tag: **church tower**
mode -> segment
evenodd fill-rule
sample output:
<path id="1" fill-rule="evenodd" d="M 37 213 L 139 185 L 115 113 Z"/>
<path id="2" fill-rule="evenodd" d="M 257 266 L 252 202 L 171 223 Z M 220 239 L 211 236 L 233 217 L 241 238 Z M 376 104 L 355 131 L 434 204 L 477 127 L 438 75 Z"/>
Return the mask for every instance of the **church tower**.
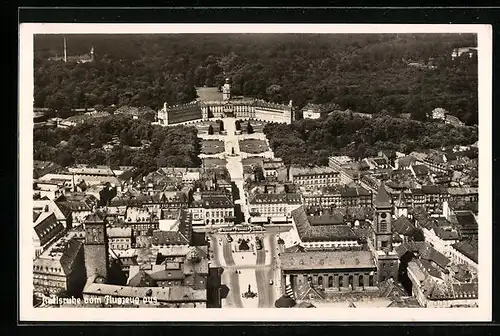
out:
<path id="1" fill-rule="evenodd" d="M 84 224 L 85 232 L 85 239 L 84 252 L 86 272 L 88 277 L 95 275 L 107 279 L 109 274 L 109 260 L 108 239 L 106 229 L 107 222 L 103 215 L 98 212 L 96 212 L 88 216 Z"/>
<path id="2" fill-rule="evenodd" d="M 396 279 L 398 270 L 398 257 L 393 248 L 392 216 L 392 204 L 391 199 L 386 190 L 384 183 L 382 182 L 375 198 L 374 203 L 374 215 L 372 227 L 372 249 L 377 262 L 378 278 L 379 281 L 383 281 L 391 278 Z"/>
<path id="3" fill-rule="evenodd" d="M 230 100 L 230 96 L 231 86 L 229 82 L 229 78 L 226 78 L 225 84 L 223 85 L 222 89 L 223 97 L 223 101 L 228 101 Z"/>

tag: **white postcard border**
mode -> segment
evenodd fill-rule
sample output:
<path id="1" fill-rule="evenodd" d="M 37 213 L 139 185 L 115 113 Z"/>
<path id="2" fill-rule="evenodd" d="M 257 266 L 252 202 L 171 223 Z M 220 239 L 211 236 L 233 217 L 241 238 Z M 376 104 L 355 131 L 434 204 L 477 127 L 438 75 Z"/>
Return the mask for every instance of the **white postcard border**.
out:
<path id="1" fill-rule="evenodd" d="M 254 321 L 287 322 L 350 321 L 354 322 L 391 321 L 413 322 L 417 321 L 444 322 L 467 321 L 491 321 L 492 307 L 492 165 L 492 25 L 462 24 L 415 25 L 411 24 L 235 24 L 102 24 L 48 23 L 21 23 L 20 28 L 19 54 L 20 58 L 19 103 L 19 199 L 18 207 L 19 219 L 19 321 L 52 321 L 56 322 L 97 321 L 163 322 L 200 321 Z M 32 302 L 32 214 L 33 146 L 33 38 L 34 34 L 82 34 L 209 33 L 413 33 L 477 33 L 478 39 L 479 135 L 479 223 L 480 227 L 479 242 L 479 308 L 387 308 L 325 309 L 321 308 L 311 309 L 181 309 L 167 310 L 160 308 L 139 309 L 139 312 L 132 308 L 62 308 L 52 309 L 34 308 Z"/>

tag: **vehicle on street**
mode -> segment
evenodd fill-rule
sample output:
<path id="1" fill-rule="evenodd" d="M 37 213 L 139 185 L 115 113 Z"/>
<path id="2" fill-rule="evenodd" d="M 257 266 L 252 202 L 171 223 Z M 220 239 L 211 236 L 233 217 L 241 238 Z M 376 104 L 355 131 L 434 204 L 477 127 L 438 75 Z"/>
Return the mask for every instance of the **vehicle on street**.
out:
<path id="1" fill-rule="evenodd" d="M 272 285 L 274 284 L 273 280 L 271 279 L 270 278 L 269 284 Z"/>
<path id="2" fill-rule="evenodd" d="M 257 250 L 261 250 L 263 247 L 263 245 L 261 239 L 258 237 L 255 238 L 256 242 L 256 248 Z"/>

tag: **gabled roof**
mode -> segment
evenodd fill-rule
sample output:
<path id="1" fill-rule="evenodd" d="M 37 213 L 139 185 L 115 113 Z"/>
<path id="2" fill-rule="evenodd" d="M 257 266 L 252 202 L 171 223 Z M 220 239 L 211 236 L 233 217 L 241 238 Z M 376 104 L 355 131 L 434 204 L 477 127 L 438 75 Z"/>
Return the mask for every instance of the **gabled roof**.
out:
<path id="1" fill-rule="evenodd" d="M 452 245 L 452 247 L 470 259 L 476 263 L 478 263 L 478 249 L 477 242 L 469 241 L 461 241 Z"/>
<path id="2" fill-rule="evenodd" d="M 281 255 L 282 263 L 282 269 L 290 271 L 300 270 L 341 269 L 362 269 L 360 268 L 372 269 L 376 267 L 372 254 L 368 251 L 348 251 L 336 250 L 328 251 L 310 251 L 295 253 L 284 253 Z"/>
<path id="3" fill-rule="evenodd" d="M 101 212 L 97 211 L 93 213 L 89 215 L 88 215 L 85 221 L 87 223 L 100 223 L 104 222 L 104 216 Z"/>
<path id="4" fill-rule="evenodd" d="M 135 287 L 156 287 L 157 285 L 156 281 L 145 271 L 144 270 L 140 270 L 135 276 L 131 278 L 128 284 L 128 286 Z"/>
<path id="5" fill-rule="evenodd" d="M 189 243 L 188 239 L 179 232 L 175 231 L 154 231 L 153 234 L 153 239 L 152 241 L 154 245 L 188 245 Z"/>
<path id="6" fill-rule="evenodd" d="M 72 270 L 74 262 L 75 262 L 78 255 L 78 254 L 83 247 L 84 244 L 83 241 L 76 239 L 71 239 L 68 243 L 66 249 L 61 257 L 60 262 L 65 274 L 70 274 Z"/>
<path id="7" fill-rule="evenodd" d="M 407 236 L 411 234 L 416 228 L 415 227 L 406 216 L 400 216 L 400 217 L 393 221 L 392 226 L 394 232 Z"/>
<path id="8" fill-rule="evenodd" d="M 304 282 L 298 286 L 297 287 L 295 294 L 297 300 L 324 300 L 325 296 L 324 292 L 318 289 L 313 286 L 308 282 Z M 326 279 L 322 280 L 326 282 Z"/>
<path id="9" fill-rule="evenodd" d="M 391 199 L 385 187 L 385 186 L 384 182 L 382 182 L 378 190 L 374 203 L 375 207 L 391 207 Z"/>

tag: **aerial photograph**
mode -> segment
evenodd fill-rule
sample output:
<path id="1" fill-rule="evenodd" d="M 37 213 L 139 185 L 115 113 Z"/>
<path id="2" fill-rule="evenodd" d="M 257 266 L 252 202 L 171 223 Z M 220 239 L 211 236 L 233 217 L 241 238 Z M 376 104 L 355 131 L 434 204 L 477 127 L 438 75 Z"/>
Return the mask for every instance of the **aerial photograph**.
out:
<path id="1" fill-rule="evenodd" d="M 90 34 L 34 34 L 33 159 L 32 210 L 32 251 L 33 308 L 475 308 L 479 308 L 478 241 L 478 35 L 473 33 L 395 33 L 301 34 L 290 33 Z"/>

